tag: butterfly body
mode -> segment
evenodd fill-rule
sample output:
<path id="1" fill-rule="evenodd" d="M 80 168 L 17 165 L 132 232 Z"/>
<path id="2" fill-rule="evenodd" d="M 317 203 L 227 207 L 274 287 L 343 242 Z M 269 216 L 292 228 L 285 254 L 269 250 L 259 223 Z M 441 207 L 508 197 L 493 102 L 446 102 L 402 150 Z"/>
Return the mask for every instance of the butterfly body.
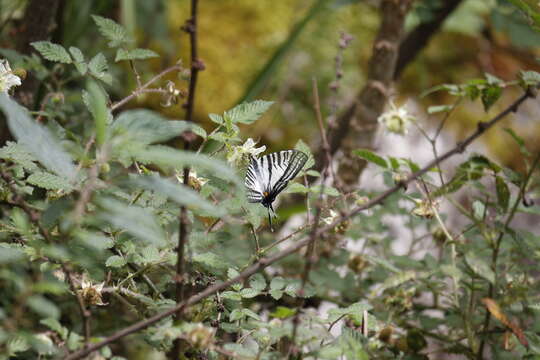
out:
<path id="1" fill-rule="evenodd" d="M 270 211 L 274 212 L 272 205 L 276 198 L 286 187 L 289 181 L 293 179 L 304 166 L 308 158 L 306 154 L 297 150 L 286 150 L 273 153 L 257 158 L 252 158 L 248 167 L 246 174 L 245 184 L 247 191 L 247 197 L 249 202 L 254 203 L 260 203 L 268 209 L 270 222 L 271 222 Z"/>

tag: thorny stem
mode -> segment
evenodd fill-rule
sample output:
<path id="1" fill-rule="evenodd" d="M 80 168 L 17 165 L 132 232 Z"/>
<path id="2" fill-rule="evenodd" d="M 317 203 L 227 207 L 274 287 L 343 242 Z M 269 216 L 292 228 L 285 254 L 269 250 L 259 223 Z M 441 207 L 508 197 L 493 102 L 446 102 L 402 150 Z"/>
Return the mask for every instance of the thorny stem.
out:
<path id="1" fill-rule="evenodd" d="M 311 243 L 314 239 L 310 236 L 297 241 L 287 248 L 271 256 L 265 257 L 260 259 L 252 265 L 248 267 L 237 276 L 226 281 L 212 285 L 166 311 L 157 314 L 147 319 L 126 327 L 96 343 L 91 344 L 87 349 L 83 349 L 67 356 L 64 360 L 73 360 L 80 359 L 97 350 L 126 336 L 146 328 L 171 315 L 185 311 L 188 307 L 227 288 L 233 284 L 243 282 L 252 275 L 296 252 Z M 338 225 L 365 210 L 381 204 L 391 195 L 397 192 L 406 185 L 423 175 L 436 165 L 459 153 L 464 151 L 466 147 L 498 122 L 511 113 L 516 111 L 525 100 L 536 97 L 531 89 L 516 100 L 504 110 L 482 126 L 478 128 L 464 140 L 438 158 L 431 161 L 424 167 L 408 176 L 405 180 L 381 193 L 367 202 L 342 215 L 332 223 L 316 230 L 316 237 L 334 229 Z"/>
<path id="2" fill-rule="evenodd" d="M 508 215 L 503 227 L 500 232 L 496 240 L 492 255 L 492 269 L 495 274 L 495 280 L 497 277 L 497 263 L 501 245 L 505 232 L 515 215 L 518 207 L 524 196 L 528 185 L 534 171 L 538 165 L 540 158 L 540 151 L 536 156 L 524 180 L 520 187 L 518 195 Z M 482 360 L 486 340 L 484 336 L 480 343 L 477 355 L 477 360 Z M 489 325 L 490 325 L 491 315 L 490 311 L 486 311 L 483 326 L 483 332 L 487 332 Z M 495 286 L 490 282 L 488 292 L 488 297 L 493 298 L 495 290 Z"/>
<path id="3" fill-rule="evenodd" d="M 189 91 L 186 106 L 186 119 L 189 123 L 193 121 L 193 112 L 195 100 L 195 94 L 198 72 L 203 69 L 202 62 L 198 59 L 197 42 L 197 22 L 198 0 L 191 0 L 191 17 L 186 23 L 183 29 L 189 34 L 190 40 L 191 57 L 190 62 L 190 72 Z M 175 294 L 177 307 L 184 302 L 185 247 L 188 241 L 188 233 L 187 229 L 188 223 L 187 208 L 181 205 L 179 217 L 179 233 L 177 250 L 176 283 L 176 289 Z M 179 338 L 174 341 L 172 350 L 169 357 L 173 360 L 181 357 L 181 345 L 182 339 Z M 183 170 L 183 178 L 185 186 L 189 186 L 189 181 L 190 169 L 187 165 Z M 175 320 L 180 322 L 182 315 L 182 311 L 179 307 L 175 314 Z M 189 150 L 191 143 L 188 137 L 185 141 L 185 150 Z"/>

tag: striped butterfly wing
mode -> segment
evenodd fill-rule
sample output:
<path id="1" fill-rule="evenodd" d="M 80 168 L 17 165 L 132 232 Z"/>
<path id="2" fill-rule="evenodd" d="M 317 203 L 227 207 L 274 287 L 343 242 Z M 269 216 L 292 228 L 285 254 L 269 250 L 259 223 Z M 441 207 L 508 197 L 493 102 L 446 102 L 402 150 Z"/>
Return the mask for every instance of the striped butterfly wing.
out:
<path id="1" fill-rule="evenodd" d="M 294 178 L 303 167 L 308 158 L 305 153 L 295 150 L 287 150 L 269 154 L 258 158 L 252 158 L 247 170 L 245 182 L 248 201 L 254 203 L 264 201 L 264 192 L 269 193 L 273 199 L 285 188 L 290 180 Z"/>

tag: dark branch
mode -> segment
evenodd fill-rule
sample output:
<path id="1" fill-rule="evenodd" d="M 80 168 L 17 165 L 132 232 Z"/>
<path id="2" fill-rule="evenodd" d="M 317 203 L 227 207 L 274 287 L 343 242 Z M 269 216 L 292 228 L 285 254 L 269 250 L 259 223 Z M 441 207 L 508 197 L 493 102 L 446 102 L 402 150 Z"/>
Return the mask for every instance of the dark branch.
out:
<path id="1" fill-rule="evenodd" d="M 318 229 L 313 236 L 305 237 L 287 248 L 272 256 L 262 258 L 246 269 L 236 277 L 227 281 L 210 286 L 201 292 L 178 304 L 173 308 L 142 321 L 136 323 L 117 332 L 98 343 L 92 344 L 87 348 L 67 356 L 64 360 L 71 360 L 80 359 L 98 349 L 126 336 L 146 328 L 156 323 L 162 319 L 177 313 L 181 313 L 188 307 L 227 288 L 233 284 L 242 282 L 255 273 L 296 252 L 308 245 L 316 238 L 333 229 L 338 225 L 365 210 L 381 204 L 391 195 L 397 192 L 402 188 L 402 184 L 397 184 L 372 199 L 368 202 L 355 208 L 328 225 Z M 479 128 L 458 145 L 430 162 L 421 169 L 409 175 L 402 183 L 407 184 L 423 175 L 438 164 L 459 153 L 462 147 L 465 148 L 498 122 L 511 113 L 516 111 L 525 100 L 535 97 L 535 93 L 531 90 L 522 95 L 503 111 L 486 123 L 486 127 Z"/>

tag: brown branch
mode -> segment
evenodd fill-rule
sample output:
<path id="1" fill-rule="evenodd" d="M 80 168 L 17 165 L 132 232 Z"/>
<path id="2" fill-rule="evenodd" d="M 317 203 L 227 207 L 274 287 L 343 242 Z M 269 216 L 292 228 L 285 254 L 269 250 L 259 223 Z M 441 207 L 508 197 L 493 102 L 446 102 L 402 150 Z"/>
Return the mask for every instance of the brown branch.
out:
<path id="1" fill-rule="evenodd" d="M 164 70 L 160 73 L 156 75 L 147 82 L 133 91 L 132 93 L 121 100 L 115 103 L 110 107 L 111 111 L 114 111 L 121 107 L 136 97 L 145 92 L 149 92 L 147 88 L 154 83 L 166 75 L 174 71 L 178 71 L 182 70 L 182 65 L 176 64 Z"/>
<path id="2" fill-rule="evenodd" d="M 87 348 L 90 342 L 91 331 L 90 324 L 91 313 L 86 306 L 83 298 L 80 292 L 76 288 L 72 273 L 68 266 L 62 263 L 61 267 L 66 276 L 71 290 L 74 294 L 76 296 L 80 314 L 83 320 L 84 336 L 84 348 Z"/>
<path id="3" fill-rule="evenodd" d="M 338 169 L 338 176 L 345 186 L 352 187 L 357 184 L 359 176 L 365 165 L 365 161 L 360 161 L 352 154 L 352 150 L 359 148 L 370 148 L 377 129 L 377 119 L 384 109 L 389 94 L 398 55 L 399 44 L 404 30 L 404 22 L 412 0 L 382 0 L 381 9 L 382 22 L 373 45 L 372 56 L 370 60 L 366 83 L 357 98 L 354 108 L 346 112 L 346 115 L 339 117 L 337 122 L 330 134 L 330 145 L 333 153 L 340 148 L 344 154 Z"/>
<path id="4" fill-rule="evenodd" d="M 328 169 L 331 164 L 331 158 L 329 154 L 329 148 L 322 119 L 320 107 L 320 102 L 317 83 L 315 78 L 313 77 L 312 82 L 314 102 L 314 108 L 323 146 L 327 155 L 322 174 L 321 181 L 321 186 L 316 208 L 316 212 L 312 229 L 310 235 L 308 248 L 306 252 L 304 270 L 301 279 L 301 286 L 298 292 L 298 296 L 302 298 L 293 320 L 293 327 L 291 339 L 291 345 L 289 349 L 289 359 L 296 355 L 297 348 L 295 343 L 298 327 L 300 320 L 300 313 L 305 303 L 304 296 L 305 287 L 309 278 L 309 274 L 317 259 L 314 253 L 315 245 L 318 236 L 317 231 L 319 226 L 322 209 L 322 200 L 324 192 L 326 179 L 328 175 Z"/>
<path id="5" fill-rule="evenodd" d="M 534 159 L 533 163 L 520 187 L 518 195 L 507 217 L 502 230 L 500 231 L 496 241 L 492 256 L 492 269 L 496 276 L 497 272 L 497 263 L 501 245 L 503 237 L 506 232 L 505 231 L 509 226 L 515 215 L 518 207 L 525 195 L 526 190 L 530 180 L 540 160 L 540 151 Z M 483 332 L 487 332 L 490 324 L 491 316 L 491 311 L 486 310 L 483 326 Z M 485 344 L 485 336 L 480 343 L 477 355 L 477 360 L 482 360 Z M 495 294 L 495 286 L 490 282 L 488 292 L 488 297 L 493 298 Z"/>
<path id="6" fill-rule="evenodd" d="M 195 101 L 195 95 L 198 73 L 199 71 L 204 69 L 202 62 L 198 59 L 197 36 L 197 24 L 198 0 L 191 0 L 191 17 L 183 28 L 189 35 L 190 39 L 190 48 L 191 50 L 189 91 L 186 106 L 186 119 L 189 123 L 193 121 L 193 113 Z M 185 262 L 185 248 L 188 241 L 188 233 L 187 229 L 189 221 L 187 214 L 187 208 L 181 205 L 179 217 L 179 233 L 177 250 L 176 281 L 176 287 L 175 294 L 177 307 L 184 302 L 184 284 Z M 172 360 L 180 358 L 181 354 L 181 347 L 182 339 L 180 338 L 174 340 L 172 349 L 169 355 Z M 190 167 L 186 166 L 183 170 L 183 181 L 185 186 L 189 186 Z M 176 321 L 180 321 L 182 316 L 182 311 L 179 307 L 174 316 Z M 190 137 L 186 137 L 184 146 L 185 150 L 189 150 L 191 144 Z"/>
<path id="7" fill-rule="evenodd" d="M 71 360 L 80 359 L 98 349 L 126 336 L 146 328 L 156 323 L 162 319 L 177 313 L 181 313 L 187 308 L 214 294 L 227 288 L 233 284 L 243 282 L 251 276 L 280 260 L 298 251 L 312 242 L 314 238 L 310 235 L 296 242 L 289 247 L 271 256 L 262 258 L 247 268 L 234 278 L 221 283 L 215 284 L 196 294 L 166 311 L 155 315 L 143 321 L 138 322 L 119 331 L 99 342 L 91 345 L 86 349 L 81 350 L 67 356 L 64 360 Z M 400 183 L 388 189 L 364 204 L 357 207 L 337 219 L 333 223 L 318 229 L 315 233 L 315 238 L 333 229 L 338 225 L 365 210 L 381 204 L 391 195 L 397 192 L 406 185 L 423 175 L 435 166 L 453 156 L 464 151 L 470 144 L 498 122 L 511 113 L 516 111 L 525 100 L 535 97 L 534 91 L 530 90 L 517 99 L 503 111 L 487 122 L 483 123 L 474 132 L 461 142 L 438 158 L 431 161 L 421 169 L 411 174 Z"/>
<path id="8" fill-rule="evenodd" d="M 438 32 L 444 22 L 462 2 L 462 0 L 447 0 L 440 3 L 440 6 L 432 11 L 430 20 L 420 24 L 406 36 L 400 44 L 398 57 L 393 78 L 397 79 L 408 64 L 414 60 L 421 50 L 425 48 L 432 36 Z"/>

